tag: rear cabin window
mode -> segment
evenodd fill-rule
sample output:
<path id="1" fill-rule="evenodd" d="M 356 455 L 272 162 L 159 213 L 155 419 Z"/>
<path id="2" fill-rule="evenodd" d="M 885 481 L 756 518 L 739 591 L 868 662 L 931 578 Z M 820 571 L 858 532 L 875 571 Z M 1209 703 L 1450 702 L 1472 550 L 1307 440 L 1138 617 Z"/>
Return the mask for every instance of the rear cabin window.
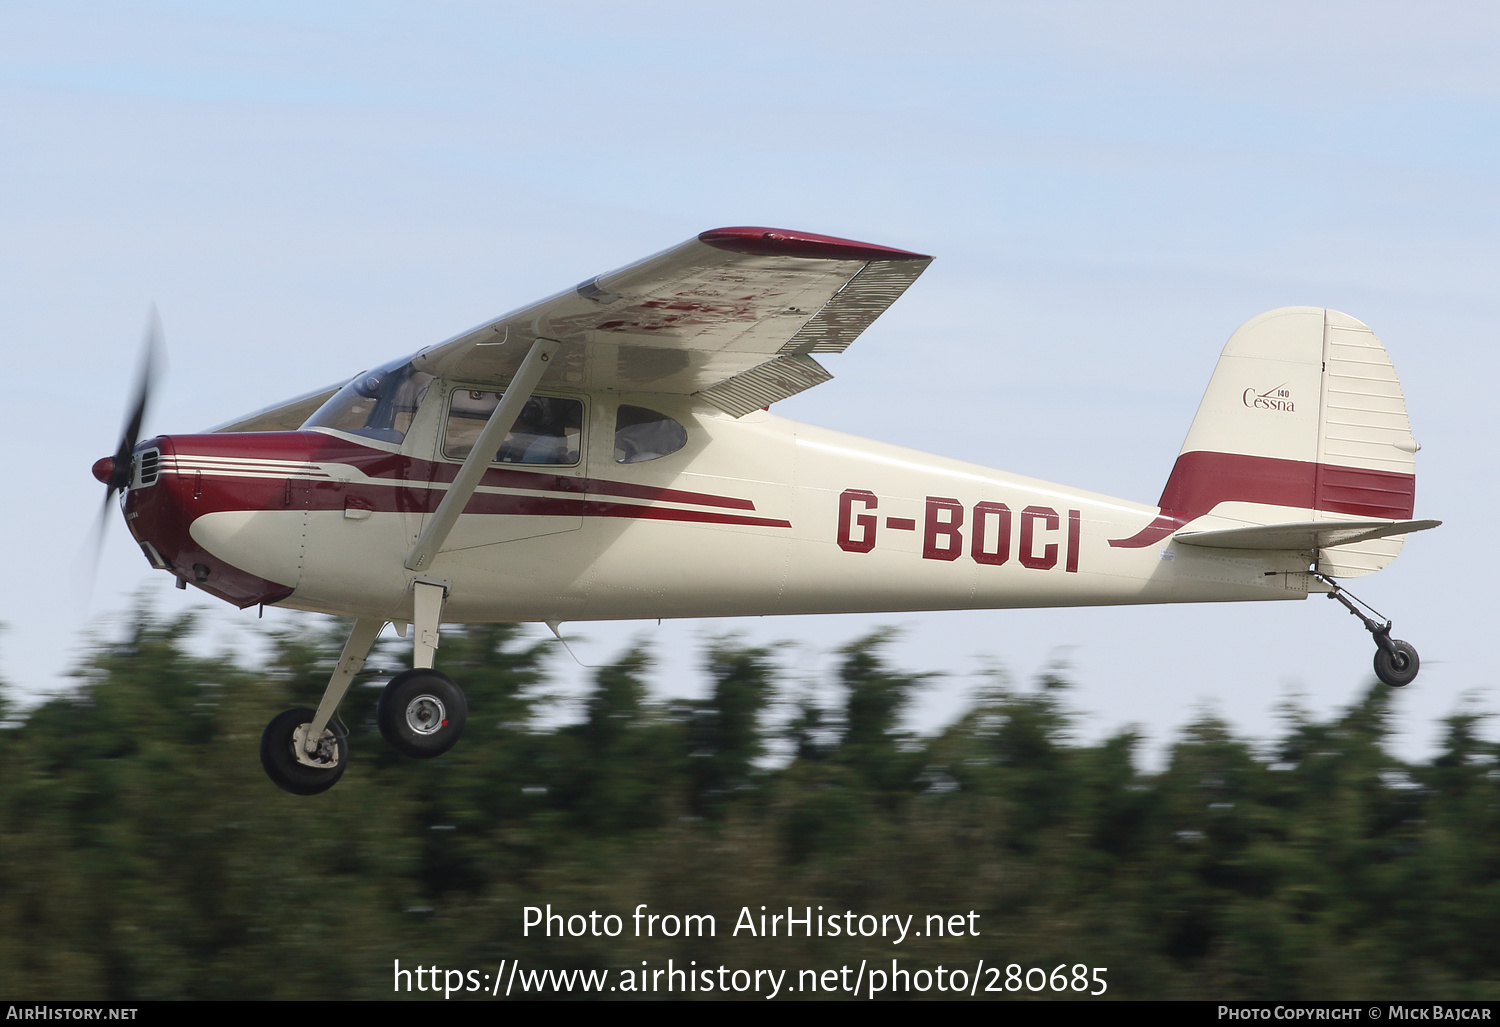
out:
<path id="1" fill-rule="evenodd" d="M 625 464 L 645 462 L 675 453 L 687 444 L 687 432 L 677 420 L 647 408 L 622 404 L 618 409 L 615 433 L 614 458 L 617 463 Z"/>
<path id="2" fill-rule="evenodd" d="M 553 397 L 533 396 L 528 400 L 493 458 L 493 462 L 560 465 L 576 465 L 580 460 L 583 408 L 581 401 Z M 443 451 L 446 457 L 460 460 L 467 457 L 499 402 L 500 393 L 474 390 L 457 390 L 452 393 L 444 434 Z"/>

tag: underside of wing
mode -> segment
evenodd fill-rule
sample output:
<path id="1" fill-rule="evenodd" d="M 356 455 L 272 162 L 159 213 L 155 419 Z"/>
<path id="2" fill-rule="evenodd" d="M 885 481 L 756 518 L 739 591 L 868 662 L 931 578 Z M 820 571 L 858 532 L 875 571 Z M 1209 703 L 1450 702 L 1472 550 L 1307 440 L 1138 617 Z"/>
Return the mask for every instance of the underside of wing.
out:
<path id="1" fill-rule="evenodd" d="M 930 256 L 812 234 L 739 226 L 708 231 L 676 247 L 485 324 L 416 355 L 417 369 L 490 385 L 509 381 L 535 338 L 547 338 L 561 344 L 542 383 L 585 389 L 691 395 L 737 416 L 795 394 L 832 377 L 811 355 L 841 352 L 927 268 Z"/>

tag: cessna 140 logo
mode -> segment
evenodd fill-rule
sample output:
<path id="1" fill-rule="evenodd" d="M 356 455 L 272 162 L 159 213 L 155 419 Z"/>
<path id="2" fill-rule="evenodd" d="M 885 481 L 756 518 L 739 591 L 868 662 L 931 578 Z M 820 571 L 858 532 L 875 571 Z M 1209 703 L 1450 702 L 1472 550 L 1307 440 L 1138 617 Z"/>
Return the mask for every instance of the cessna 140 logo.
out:
<path id="1" fill-rule="evenodd" d="M 1247 408 L 1288 412 L 1294 412 L 1294 405 L 1289 390 L 1285 383 L 1263 393 L 1248 387 L 1242 394 L 1242 401 Z"/>

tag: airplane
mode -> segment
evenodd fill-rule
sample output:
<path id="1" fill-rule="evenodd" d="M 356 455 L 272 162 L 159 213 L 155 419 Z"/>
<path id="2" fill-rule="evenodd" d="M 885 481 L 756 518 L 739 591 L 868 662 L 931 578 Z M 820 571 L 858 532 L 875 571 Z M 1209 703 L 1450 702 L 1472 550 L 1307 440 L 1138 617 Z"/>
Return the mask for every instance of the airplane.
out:
<path id="1" fill-rule="evenodd" d="M 1418 652 L 1336 581 L 1374 573 L 1394 560 L 1409 534 L 1441 523 L 1413 518 L 1416 450 L 1400 385 L 1383 345 L 1365 324 L 1332 309 L 1290 306 L 1254 317 L 1230 336 L 1160 498 L 1153 504 L 1114 498 L 794 422 L 770 413 L 771 405 L 831 378 L 816 356 L 843 352 L 932 262 L 928 255 L 815 234 L 754 227 L 719 228 L 339 383 L 199 433 L 137 439 L 149 392 L 144 381 L 117 452 L 93 465 L 151 566 L 239 608 L 262 604 L 355 618 L 318 708 L 288 710 L 271 720 L 260 741 L 262 766 L 276 786 L 303 796 L 327 791 L 344 774 L 350 748 L 335 710 L 385 625 L 412 641 L 412 666 L 384 685 L 376 715 L 383 738 L 406 757 L 435 758 L 460 738 L 468 709 L 460 686 L 435 668 L 442 623 L 543 622 L 556 633 L 565 621 L 1304 599 L 1321 593 L 1339 601 L 1372 632 L 1379 680 L 1402 687 L 1418 675 Z"/>

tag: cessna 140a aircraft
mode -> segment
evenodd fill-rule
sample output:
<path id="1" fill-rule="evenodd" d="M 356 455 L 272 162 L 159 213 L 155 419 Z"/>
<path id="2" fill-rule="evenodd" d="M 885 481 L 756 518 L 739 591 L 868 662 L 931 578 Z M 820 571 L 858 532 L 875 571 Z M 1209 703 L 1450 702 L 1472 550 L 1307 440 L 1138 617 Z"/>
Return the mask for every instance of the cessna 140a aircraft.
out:
<path id="1" fill-rule="evenodd" d="M 795 423 L 768 412 L 769 405 L 830 379 L 814 355 L 842 352 L 931 262 L 922 254 L 805 233 L 742 227 L 718 229 L 318 392 L 202 433 L 136 440 L 147 396 L 144 385 L 119 450 L 93 470 L 120 499 L 129 529 L 153 566 L 241 608 L 263 603 L 356 618 L 318 709 L 292 709 L 272 719 L 262 738 L 262 764 L 276 785 L 300 795 L 328 790 L 345 770 L 349 744 L 333 713 L 385 624 L 413 637 L 413 666 L 383 687 L 379 729 L 396 750 L 419 759 L 447 752 L 463 729 L 467 705 L 459 686 L 434 668 L 440 623 L 625 619 L 1289 599 L 1323 592 L 1341 601 L 1375 636 L 1375 671 L 1389 685 L 1405 685 L 1418 673 L 1417 651 L 1357 608 L 1333 580 L 1373 573 L 1396 557 L 1407 534 L 1440 523 L 1413 519 L 1415 451 L 1401 388 L 1382 345 L 1365 325 L 1335 310 L 1292 306 L 1255 317 L 1230 337 L 1158 503 L 1117 499 Z"/>

